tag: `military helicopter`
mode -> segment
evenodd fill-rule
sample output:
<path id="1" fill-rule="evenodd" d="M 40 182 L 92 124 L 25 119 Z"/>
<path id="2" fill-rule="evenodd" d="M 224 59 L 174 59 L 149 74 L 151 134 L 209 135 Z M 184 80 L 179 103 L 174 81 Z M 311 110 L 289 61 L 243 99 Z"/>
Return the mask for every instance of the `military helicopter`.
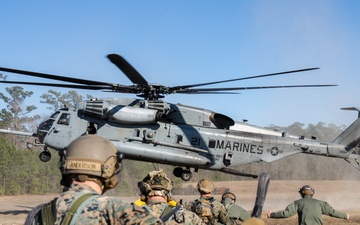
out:
<path id="1" fill-rule="evenodd" d="M 196 88 L 201 86 L 301 72 L 317 69 L 311 68 L 219 81 L 170 87 L 158 84 L 151 84 L 119 54 L 109 54 L 108 59 L 122 71 L 133 84 L 126 85 L 74 78 L 8 68 L 0 67 L 0 71 L 66 82 L 70 84 L 12 81 L 0 81 L 0 83 L 28 85 L 33 85 L 114 92 L 135 94 L 138 98 L 110 98 L 92 99 L 80 102 L 73 108 L 63 108 L 55 112 L 46 120 L 39 125 L 35 134 L 29 132 L 25 135 L 37 137 L 35 144 L 44 144 L 44 151 L 39 155 L 42 162 L 50 161 L 51 155 L 49 148 L 59 151 L 66 149 L 70 142 L 83 134 L 96 134 L 108 138 L 126 159 L 165 164 L 175 166 L 173 174 L 186 181 L 190 180 L 193 172 L 198 172 L 199 169 L 215 170 L 231 174 L 256 178 L 258 175 L 235 170 L 234 166 L 263 161 L 272 162 L 296 154 L 301 153 L 340 158 L 344 159 L 360 170 L 359 156 L 360 128 L 360 113 L 356 121 L 331 143 L 318 142 L 313 138 L 298 137 L 277 131 L 269 130 L 251 125 L 245 122 L 237 122 L 225 115 L 210 110 L 179 104 L 168 103 L 162 100 L 166 95 L 178 93 L 185 94 L 234 94 L 233 91 L 253 89 L 277 88 L 312 87 L 324 87 L 337 85 L 303 85 L 251 87 L 211 88 Z M 24 135 L 25 132 L 10 131 L 2 129 L 0 132 Z M 345 108 L 360 111 L 355 108 Z"/>

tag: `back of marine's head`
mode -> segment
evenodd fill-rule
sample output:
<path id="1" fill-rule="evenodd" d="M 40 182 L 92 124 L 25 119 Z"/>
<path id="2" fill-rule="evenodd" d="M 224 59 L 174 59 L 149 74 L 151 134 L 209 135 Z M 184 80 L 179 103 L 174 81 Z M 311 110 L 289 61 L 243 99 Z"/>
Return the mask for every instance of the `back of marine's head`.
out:
<path id="1" fill-rule="evenodd" d="M 202 194 L 208 194 L 212 193 L 214 189 L 214 185 L 212 181 L 210 179 L 204 178 L 202 179 L 198 182 L 197 187 L 198 191 Z"/>
<path id="2" fill-rule="evenodd" d="M 315 189 L 314 189 L 309 185 L 305 185 L 301 187 L 299 191 L 300 195 L 303 197 L 307 195 L 312 197 L 315 193 Z"/>
<path id="3" fill-rule="evenodd" d="M 236 195 L 234 193 L 230 192 L 225 192 L 222 196 L 222 200 L 224 200 L 226 198 L 231 198 L 231 201 L 232 199 L 235 203 L 236 201 Z"/>
<path id="4" fill-rule="evenodd" d="M 81 181 L 79 182 L 92 181 L 97 182 L 103 190 L 103 192 L 116 186 L 118 182 L 117 175 L 121 169 L 121 162 L 122 158 L 117 151 L 114 145 L 106 138 L 96 135 L 84 135 L 72 141 L 66 150 L 61 161 L 60 167 L 63 177 L 63 182 L 67 179 Z"/>
<path id="5" fill-rule="evenodd" d="M 144 177 L 142 181 L 138 182 L 138 186 L 140 191 L 140 193 L 142 200 L 145 200 L 151 197 L 156 196 L 160 196 L 167 200 L 170 200 L 171 196 L 171 191 L 173 187 L 171 182 L 163 171 L 151 171 Z"/>

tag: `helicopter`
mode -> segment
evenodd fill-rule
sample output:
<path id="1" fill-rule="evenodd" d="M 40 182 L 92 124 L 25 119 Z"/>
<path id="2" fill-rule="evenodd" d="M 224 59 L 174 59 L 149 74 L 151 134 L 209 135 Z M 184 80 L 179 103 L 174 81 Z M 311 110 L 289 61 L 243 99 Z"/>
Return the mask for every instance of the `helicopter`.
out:
<path id="1" fill-rule="evenodd" d="M 359 114 L 357 119 L 331 143 L 318 142 L 314 137 L 310 138 L 300 137 L 283 132 L 263 128 L 251 125 L 246 122 L 238 122 L 223 114 L 206 109 L 180 104 L 171 104 L 162 99 L 168 94 L 233 94 L 238 90 L 305 87 L 325 87 L 337 85 L 299 85 L 250 87 L 198 88 L 203 86 L 271 76 L 276 76 L 313 70 L 320 68 L 309 68 L 212 82 L 175 86 L 167 86 L 159 84 L 151 84 L 123 57 L 117 54 L 110 54 L 106 57 L 126 75 L 133 84 L 127 85 L 75 78 L 43 73 L 0 67 L 0 71 L 60 81 L 69 83 L 54 83 L 15 81 L 0 81 L 7 84 L 33 85 L 123 93 L 135 94 L 138 98 L 94 98 L 77 103 L 75 107 L 62 108 L 53 113 L 49 118 L 40 123 L 35 133 L 31 133 L 1 129 L 0 132 L 31 136 L 36 137 L 34 145 L 43 145 L 44 150 L 39 157 L 41 161 L 46 162 L 52 158 L 49 148 L 59 151 L 64 151 L 73 140 L 82 135 L 91 134 L 103 136 L 110 140 L 125 159 L 164 164 L 176 166 L 173 171 L 174 175 L 188 182 L 192 177 L 193 173 L 201 169 L 213 170 L 235 175 L 257 178 L 258 175 L 240 171 L 233 167 L 263 161 L 269 163 L 290 156 L 301 153 L 340 158 L 345 160 L 360 170 L 359 158 L 360 154 L 360 109 L 352 107 L 345 110 L 357 110 Z"/>

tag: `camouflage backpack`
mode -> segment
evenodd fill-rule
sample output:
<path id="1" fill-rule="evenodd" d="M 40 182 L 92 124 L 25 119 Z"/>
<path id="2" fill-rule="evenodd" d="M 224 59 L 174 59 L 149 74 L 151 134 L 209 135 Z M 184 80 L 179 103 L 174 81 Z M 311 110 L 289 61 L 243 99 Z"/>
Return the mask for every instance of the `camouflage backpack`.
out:
<path id="1" fill-rule="evenodd" d="M 216 224 L 215 216 L 213 210 L 214 206 L 215 198 L 211 197 L 213 198 L 211 198 L 207 200 L 202 198 L 200 199 L 196 199 L 193 203 L 191 210 L 197 214 L 198 216 L 202 218 L 205 223 L 213 225 L 214 224 Z"/>

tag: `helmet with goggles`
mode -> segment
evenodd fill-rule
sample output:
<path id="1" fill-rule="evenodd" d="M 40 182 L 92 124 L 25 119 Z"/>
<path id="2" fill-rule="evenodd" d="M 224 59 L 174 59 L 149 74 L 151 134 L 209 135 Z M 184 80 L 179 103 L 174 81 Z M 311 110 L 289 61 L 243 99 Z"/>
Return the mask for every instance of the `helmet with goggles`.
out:
<path id="1" fill-rule="evenodd" d="M 157 196 L 170 197 L 171 195 L 170 193 L 173 187 L 172 182 L 167 178 L 166 174 L 162 171 L 152 171 L 147 174 L 147 175 L 143 180 L 138 183 L 138 186 L 140 190 L 140 195 L 144 198 L 152 197 L 153 196 Z"/>

